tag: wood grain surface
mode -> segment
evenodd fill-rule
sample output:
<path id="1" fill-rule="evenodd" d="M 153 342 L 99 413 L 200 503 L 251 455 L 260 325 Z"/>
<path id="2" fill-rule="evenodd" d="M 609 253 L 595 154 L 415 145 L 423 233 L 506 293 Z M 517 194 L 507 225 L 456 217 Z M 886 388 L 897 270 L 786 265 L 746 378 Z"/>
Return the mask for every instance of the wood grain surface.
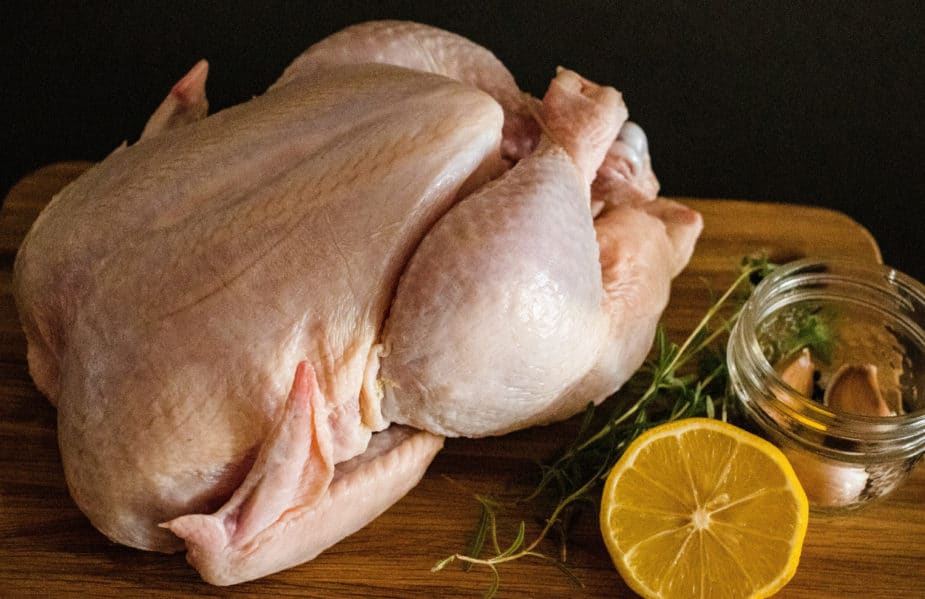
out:
<path id="1" fill-rule="evenodd" d="M 0 532 L 0 597 L 180 597 L 185 596 L 248 597 L 479 597 L 489 581 L 486 571 L 465 572 L 452 565 L 440 573 L 429 572 L 436 560 L 464 548 L 479 511 L 472 494 L 517 491 L 519 476 L 570 438 L 574 421 L 485 440 L 449 440 L 420 485 L 379 519 L 307 564 L 263 579 L 224 589 L 203 584 L 182 556 L 147 553 L 115 545 L 98 533 L 71 502 L 63 476 L 56 441 L 55 411 L 32 385 L 25 361 L 24 344 L 10 290 L 14 252 L 39 211 L 56 191 L 88 167 L 87 163 L 54 164 L 27 177 L 11 190 L 0 215 Z M 847 518 L 812 516 L 799 571 L 779 597 L 925 598 L 925 468 L 919 467 L 905 486 L 889 498 Z M 806 255 L 841 255 L 869 261 L 880 260 L 876 243 L 865 230 L 841 213 L 803 206 L 722 200 L 683 200 L 703 213 L 707 226 L 690 266 L 676 281 L 665 321 L 675 337 L 692 328 L 710 302 L 710 292 L 727 286 L 742 255 L 762 249 L 779 261 Z M 502 570 L 501 597 L 632 597 L 611 564 L 597 532 L 596 518 L 589 516 L 578 522 L 567 560 L 584 587 L 574 585 L 554 567 L 538 562 L 518 562 Z"/>

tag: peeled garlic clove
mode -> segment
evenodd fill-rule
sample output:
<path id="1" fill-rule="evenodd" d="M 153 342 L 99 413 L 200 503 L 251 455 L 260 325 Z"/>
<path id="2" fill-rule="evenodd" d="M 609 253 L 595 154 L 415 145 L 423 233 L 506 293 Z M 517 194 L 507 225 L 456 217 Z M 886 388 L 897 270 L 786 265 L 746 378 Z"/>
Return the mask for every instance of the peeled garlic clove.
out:
<path id="1" fill-rule="evenodd" d="M 882 395 L 877 378 L 877 367 L 871 364 L 861 365 L 853 365 L 845 364 L 834 374 L 824 395 L 823 402 L 826 406 L 851 414 L 862 416 L 886 417 L 894 415 Z"/>
<path id="2" fill-rule="evenodd" d="M 805 397 L 811 398 L 813 394 L 815 367 L 812 357 L 808 348 L 803 348 L 803 350 L 793 358 L 780 364 L 776 367 L 783 381 L 800 394 Z"/>
<path id="3" fill-rule="evenodd" d="M 869 475 L 863 466 L 836 463 L 805 450 L 793 448 L 784 448 L 784 452 L 798 477 L 812 505 L 823 508 L 834 508 L 846 506 L 856 503 L 868 484 Z"/>

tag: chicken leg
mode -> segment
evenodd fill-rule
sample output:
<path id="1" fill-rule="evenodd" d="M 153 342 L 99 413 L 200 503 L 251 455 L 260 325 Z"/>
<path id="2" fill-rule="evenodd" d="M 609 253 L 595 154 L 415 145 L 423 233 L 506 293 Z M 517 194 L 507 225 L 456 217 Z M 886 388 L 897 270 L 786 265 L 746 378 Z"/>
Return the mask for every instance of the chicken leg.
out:
<path id="1" fill-rule="evenodd" d="M 382 365 L 383 413 L 387 419 L 452 437 L 494 435 L 570 417 L 590 401 L 599 402 L 615 390 L 639 366 L 651 343 L 657 319 L 665 305 L 677 258 L 672 236 L 686 238 L 699 232 L 699 216 L 681 207 L 679 232 L 671 231 L 662 220 L 627 203 L 611 202 L 617 206 L 593 223 L 590 207 L 590 186 L 627 113 L 616 90 L 595 85 L 564 69 L 553 81 L 541 107 L 544 135 L 538 150 L 492 184 L 455 205 L 423 240 L 401 279 L 384 334 Z"/>

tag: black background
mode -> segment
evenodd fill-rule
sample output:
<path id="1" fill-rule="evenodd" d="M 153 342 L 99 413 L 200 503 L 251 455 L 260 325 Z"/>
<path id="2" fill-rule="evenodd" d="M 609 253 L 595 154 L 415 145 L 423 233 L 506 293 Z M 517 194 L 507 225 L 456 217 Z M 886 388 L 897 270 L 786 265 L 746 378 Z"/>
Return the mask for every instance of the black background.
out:
<path id="1" fill-rule="evenodd" d="M 784 201 L 826 206 L 843 211 L 868 228 L 879 241 L 886 262 L 925 280 L 925 261 L 919 248 L 925 216 L 925 180 L 921 165 L 925 135 L 922 86 L 925 63 L 925 10 L 915 2 L 453 2 L 207 2 L 52 2 L 6 3 L 0 10 L 1 147 L 3 151 L 0 188 L 3 195 L 18 178 L 44 163 L 73 159 L 99 160 L 124 140 L 136 140 L 147 118 L 173 84 L 200 57 L 212 63 L 207 89 L 213 112 L 260 94 L 298 53 L 313 42 L 353 22 L 379 18 L 412 19 L 452 30 L 490 48 L 510 69 L 524 89 L 541 95 L 557 64 L 570 67 L 589 78 L 621 88 L 632 116 L 649 134 L 655 168 L 665 194 Z"/>

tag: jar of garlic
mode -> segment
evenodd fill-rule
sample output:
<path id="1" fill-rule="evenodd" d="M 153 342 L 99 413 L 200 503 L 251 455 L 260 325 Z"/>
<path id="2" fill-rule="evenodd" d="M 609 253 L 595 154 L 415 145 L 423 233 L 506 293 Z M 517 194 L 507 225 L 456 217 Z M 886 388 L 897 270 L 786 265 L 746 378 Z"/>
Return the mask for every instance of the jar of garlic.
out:
<path id="1" fill-rule="evenodd" d="M 836 513 L 855 509 L 890 493 L 907 477 L 925 450 L 925 285 L 893 269 L 879 265 L 855 263 L 837 259 L 803 259 L 780 267 L 759 284 L 744 306 L 730 336 L 727 353 L 731 385 L 750 424 L 784 451 L 801 481 L 814 511 Z"/>

